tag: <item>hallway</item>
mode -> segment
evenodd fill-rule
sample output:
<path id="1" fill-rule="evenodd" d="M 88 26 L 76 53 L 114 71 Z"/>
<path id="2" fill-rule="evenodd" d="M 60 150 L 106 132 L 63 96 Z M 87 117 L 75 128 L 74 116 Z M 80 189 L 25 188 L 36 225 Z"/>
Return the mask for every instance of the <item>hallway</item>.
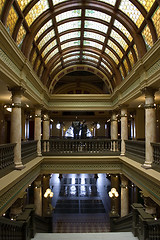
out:
<path id="1" fill-rule="evenodd" d="M 52 205 L 55 209 L 53 215 L 53 232 L 58 233 L 71 233 L 104 232 L 109 232 L 109 222 L 110 200 L 108 194 L 110 187 L 110 181 L 107 179 L 105 174 L 98 174 L 98 179 L 95 178 L 94 174 L 64 174 L 61 180 L 58 178 L 59 174 L 53 174 L 50 181 L 50 186 L 54 194 L 52 201 Z"/>

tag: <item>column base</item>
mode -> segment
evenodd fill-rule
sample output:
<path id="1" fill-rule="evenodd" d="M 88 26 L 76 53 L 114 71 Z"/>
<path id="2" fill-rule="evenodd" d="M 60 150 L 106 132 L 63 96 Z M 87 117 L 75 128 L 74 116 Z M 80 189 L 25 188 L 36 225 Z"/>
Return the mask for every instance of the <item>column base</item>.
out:
<path id="1" fill-rule="evenodd" d="M 22 164 L 18 164 L 20 165 L 15 165 L 15 169 L 17 170 L 21 170 L 25 168 L 26 167 Z"/>
<path id="2" fill-rule="evenodd" d="M 151 169 L 152 167 L 151 163 L 145 163 L 140 166 L 143 167 L 145 169 Z"/>
<path id="3" fill-rule="evenodd" d="M 42 157 L 42 153 L 37 153 L 38 158 L 39 157 Z"/>
<path id="4" fill-rule="evenodd" d="M 125 156 L 125 153 L 121 153 L 120 156 Z"/>

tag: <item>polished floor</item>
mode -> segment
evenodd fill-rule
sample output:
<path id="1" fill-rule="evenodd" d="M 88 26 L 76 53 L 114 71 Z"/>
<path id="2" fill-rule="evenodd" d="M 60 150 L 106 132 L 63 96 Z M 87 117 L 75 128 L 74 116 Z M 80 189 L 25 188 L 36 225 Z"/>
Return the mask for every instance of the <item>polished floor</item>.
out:
<path id="1" fill-rule="evenodd" d="M 81 233 L 104 232 L 109 232 L 109 222 L 110 200 L 108 195 L 108 191 L 110 190 L 110 181 L 107 179 L 105 174 L 98 174 L 98 178 L 95 178 L 95 175 L 91 174 L 64 174 L 62 179 L 59 179 L 59 174 L 52 174 L 50 182 L 50 186 L 54 194 L 52 201 L 52 205 L 55 209 L 53 215 L 53 233 Z"/>

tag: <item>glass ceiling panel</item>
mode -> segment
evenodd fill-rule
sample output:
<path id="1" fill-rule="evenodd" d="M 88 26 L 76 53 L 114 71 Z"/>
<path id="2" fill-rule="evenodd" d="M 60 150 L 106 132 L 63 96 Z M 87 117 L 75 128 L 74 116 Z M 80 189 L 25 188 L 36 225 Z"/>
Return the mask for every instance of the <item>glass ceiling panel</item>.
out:
<path id="1" fill-rule="evenodd" d="M 72 52 L 65 54 L 64 53 L 64 57 L 69 57 L 73 55 L 73 54 L 76 55 L 80 55 L 80 51 L 72 51 Z"/>
<path id="2" fill-rule="evenodd" d="M 48 54 L 50 55 L 46 58 L 45 63 L 46 65 L 47 63 L 52 57 L 58 53 L 58 48 L 55 49 L 55 50 L 50 53 L 52 54 Z"/>
<path id="3" fill-rule="evenodd" d="M 80 28 L 81 26 L 81 21 L 72 21 L 70 22 L 69 22 L 62 24 L 58 26 L 58 32 L 60 33 L 67 30 L 71 29 Z"/>
<path id="4" fill-rule="evenodd" d="M 32 8 L 28 13 L 25 18 L 28 24 L 28 26 L 32 26 L 31 25 L 37 17 L 49 8 L 49 6 L 48 1 L 40 0 L 32 7 Z"/>
<path id="5" fill-rule="evenodd" d="M 124 39 L 115 31 L 112 29 L 110 36 L 118 42 L 124 49 L 125 50 L 126 50 L 128 46 Z"/>
<path id="6" fill-rule="evenodd" d="M 50 27 L 52 26 L 52 20 L 49 20 L 38 32 L 35 37 L 35 41 L 39 38 L 42 33 Z"/>
<path id="7" fill-rule="evenodd" d="M 61 62 L 60 62 L 56 64 L 53 68 L 51 72 L 52 75 L 53 71 L 61 65 Z"/>
<path id="8" fill-rule="evenodd" d="M 60 42 L 62 42 L 69 39 L 75 38 L 79 38 L 80 36 L 80 31 L 75 31 L 77 32 L 73 32 L 65 34 L 61 36 L 60 37 Z"/>
<path id="9" fill-rule="evenodd" d="M 105 66 L 107 65 L 103 62 L 101 62 L 101 64 L 106 70 L 107 68 L 107 71 L 111 74 L 112 74 L 111 70 L 107 67 L 109 66 Z"/>
<path id="10" fill-rule="evenodd" d="M 87 17 L 91 17 L 104 20 L 105 21 L 109 23 L 111 19 L 111 16 L 108 15 L 102 12 L 88 9 L 86 9 L 85 12 L 85 16 Z"/>
<path id="11" fill-rule="evenodd" d="M 84 46 L 89 46 L 97 48 L 101 50 L 102 50 L 103 45 L 102 47 L 102 45 L 92 41 L 86 40 L 83 41 Z"/>
<path id="12" fill-rule="evenodd" d="M 68 19 L 69 18 L 80 17 L 81 15 L 81 9 L 79 9 L 75 10 L 67 11 L 56 16 L 56 21 L 58 22 L 62 20 Z"/>
<path id="13" fill-rule="evenodd" d="M 10 35 L 12 35 L 15 25 L 18 19 L 18 15 L 13 6 L 10 8 L 10 9 L 7 20 L 7 25 L 6 23 L 7 27 L 8 32 L 9 30 Z"/>
<path id="14" fill-rule="evenodd" d="M 65 63 L 67 61 L 79 59 L 81 57 L 78 55 L 74 56 L 72 56 L 68 57 L 63 60 Z"/>
<path id="15" fill-rule="evenodd" d="M 140 26 L 142 23 L 144 19 L 144 18 L 140 11 L 128 0 L 121 0 L 121 5 L 120 3 L 119 9 L 125 13 L 128 17 L 132 19 L 132 21 L 138 26 L 136 27 L 140 27 Z"/>
<path id="16" fill-rule="evenodd" d="M 86 19 L 84 26 L 85 28 L 89 28 L 93 29 L 106 33 L 108 28 L 106 25 L 93 21 L 87 21 Z"/>
<path id="17" fill-rule="evenodd" d="M 111 57 L 116 63 L 117 65 L 119 62 L 119 61 L 115 55 L 107 48 L 105 49 L 105 53 Z"/>
<path id="18" fill-rule="evenodd" d="M 154 25 L 156 29 L 158 37 L 160 38 L 160 7 L 158 7 L 154 14 L 153 13 L 152 19 L 154 23 Z"/>
<path id="19" fill-rule="evenodd" d="M 19 48 L 20 46 L 21 48 L 21 45 L 26 34 L 26 31 L 22 25 L 21 26 L 18 32 L 16 42 Z"/>
<path id="20" fill-rule="evenodd" d="M 91 32 L 85 31 L 84 32 L 84 37 L 89 38 L 90 38 L 98 40 L 102 42 L 104 42 L 105 38 L 105 37 L 99 34 Z"/>
<path id="21" fill-rule="evenodd" d="M 43 36 L 43 39 L 39 42 L 38 46 L 39 50 L 43 47 L 46 42 L 55 36 L 55 34 L 54 30 L 51 30 L 47 35 L 46 34 L 44 38 Z M 56 40 L 55 40 L 52 42 L 53 46 L 53 47 L 57 44 Z"/>
<path id="22" fill-rule="evenodd" d="M 117 0 L 99 0 L 97 1 L 104 2 L 110 4 L 114 6 L 116 1 Z"/>
<path id="23" fill-rule="evenodd" d="M 150 27 L 149 29 L 148 24 L 143 31 L 142 34 L 142 35 L 146 44 L 147 50 L 149 50 L 153 45 L 152 34 L 151 36 Z"/>
<path id="24" fill-rule="evenodd" d="M 0 10 L 0 16 L 2 12 L 4 6 L 5 0 L 0 0 L 0 7 L 1 5 Z"/>
<path id="25" fill-rule="evenodd" d="M 17 0 L 18 3 L 22 11 L 23 11 L 26 6 L 32 1 L 30 0 L 22 0 L 24 1 L 20 0 Z"/>
<path id="26" fill-rule="evenodd" d="M 128 53 L 128 57 L 130 61 L 132 68 L 134 65 L 134 60 L 132 52 L 131 51 Z"/>
<path id="27" fill-rule="evenodd" d="M 129 40 L 131 42 L 133 38 L 132 37 L 128 30 L 118 21 L 116 19 L 114 22 L 114 26 L 118 28 Z"/>
<path id="28" fill-rule="evenodd" d="M 124 65 L 126 70 L 126 73 L 130 72 L 129 71 L 128 65 L 126 60 L 126 58 L 123 62 Z"/>
<path id="29" fill-rule="evenodd" d="M 83 55 L 82 59 L 87 60 L 95 61 L 98 62 L 98 59 L 95 58 L 90 56 L 84 55 Z"/>
<path id="30" fill-rule="evenodd" d="M 110 39 L 107 44 L 109 46 L 115 51 L 116 51 L 116 53 L 120 56 L 118 57 L 122 58 L 123 54 L 121 50 L 118 48 L 116 44 L 114 44 Z"/>
<path id="31" fill-rule="evenodd" d="M 52 41 L 44 50 L 42 53 L 42 57 L 44 57 L 47 53 L 48 52 L 55 46 Z"/>
<path id="32" fill-rule="evenodd" d="M 59 3 L 67 1 L 68 0 L 52 0 L 54 6 L 55 5 Z"/>
<path id="33" fill-rule="evenodd" d="M 154 2 L 154 0 L 138 0 L 148 12 L 149 12 L 149 11 L 151 8 Z"/>
<path id="34" fill-rule="evenodd" d="M 80 45 L 80 40 L 75 40 L 77 41 L 71 41 L 61 45 L 61 49 L 64 50 L 66 48 L 74 46 Z"/>
<path id="35" fill-rule="evenodd" d="M 86 55 L 90 54 L 94 56 L 99 58 L 99 55 L 92 52 L 87 51 L 83 51 L 83 54 L 87 54 Z"/>

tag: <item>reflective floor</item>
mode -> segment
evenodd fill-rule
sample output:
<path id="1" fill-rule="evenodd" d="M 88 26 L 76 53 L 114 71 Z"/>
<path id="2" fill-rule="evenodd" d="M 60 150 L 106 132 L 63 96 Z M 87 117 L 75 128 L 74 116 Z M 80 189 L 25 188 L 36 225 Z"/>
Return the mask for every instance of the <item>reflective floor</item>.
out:
<path id="1" fill-rule="evenodd" d="M 98 178 L 95 178 L 94 174 L 63 174 L 63 178 L 60 180 L 58 174 L 52 174 L 50 182 L 50 186 L 54 194 L 52 201 L 52 205 L 55 209 L 53 215 L 53 232 L 61 232 L 59 233 L 68 232 L 109 232 L 109 222 L 110 200 L 108 195 L 108 191 L 110 190 L 110 181 L 107 179 L 105 174 L 98 174 Z"/>

